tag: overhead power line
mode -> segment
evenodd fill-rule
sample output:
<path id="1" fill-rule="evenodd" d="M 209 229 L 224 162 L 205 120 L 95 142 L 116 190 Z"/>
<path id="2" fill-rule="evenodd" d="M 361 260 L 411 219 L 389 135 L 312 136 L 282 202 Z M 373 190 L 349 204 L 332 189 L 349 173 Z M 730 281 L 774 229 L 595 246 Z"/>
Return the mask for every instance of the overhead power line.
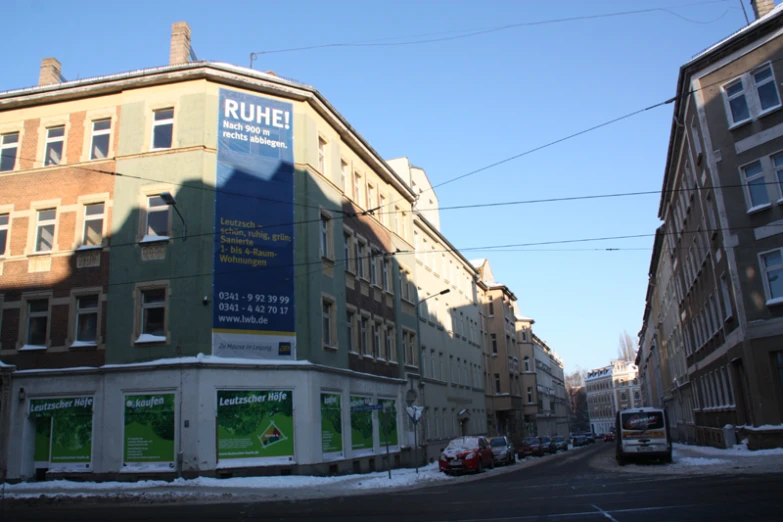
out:
<path id="1" fill-rule="evenodd" d="M 392 47 L 417 45 L 457 40 L 519 28 L 589 20 L 593 20 L 659 12 L 665 13 L 679 18 L 690 23 L 705 24 L 713 23 L 721 19 L 730 11 L 730 7 L 715 19 L 704 21 L 695 20 L 676 13 L 674 9 L 712 4 L 724 4 L 734 0 L 709 0 L 674 6 L 649 8 L 591 15 L 587 15 L 522 22 L 484 28 L 465 29 L 409 35 L 394 36 L 376 39 L 320 44 L 262 51 L 250 53 L 250 68 L 257 56 L 329 48 L 372 47 Z M 414 40 L 395 42 L 391 42 L 387 40 L 400 40 L 410 38 L 425 38 Z M 444 34 L 451 34 L 451 36 L 436 37 Z M 464 33 L 454 35 L 453 33 Z"/>

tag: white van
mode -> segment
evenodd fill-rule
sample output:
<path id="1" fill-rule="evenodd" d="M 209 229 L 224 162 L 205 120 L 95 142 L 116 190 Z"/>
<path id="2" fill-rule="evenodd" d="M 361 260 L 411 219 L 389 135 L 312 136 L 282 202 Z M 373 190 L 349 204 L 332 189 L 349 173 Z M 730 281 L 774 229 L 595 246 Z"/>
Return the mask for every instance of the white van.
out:
<path id="1" fill-rule="evenodd" d="M 665 410 L 657 408 L 634 408 L 618 411 L 616 415 L 616 458 L 619 465 L 623 465 L 630 460 L 643 459 L 660 459 L 667 463 L 672 462 L 672 444 L 670 436 L 668 418 Z"/>

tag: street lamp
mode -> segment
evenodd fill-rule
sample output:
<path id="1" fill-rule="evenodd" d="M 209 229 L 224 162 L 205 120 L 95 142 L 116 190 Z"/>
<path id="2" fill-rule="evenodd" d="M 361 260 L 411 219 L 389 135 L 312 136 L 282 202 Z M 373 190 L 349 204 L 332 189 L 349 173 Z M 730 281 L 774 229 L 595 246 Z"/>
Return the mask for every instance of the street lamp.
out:
<path id="1" fill-rule="evenodd" d="M 415 313 L 417 332 L 417 347 L 419 370 L 419 386 L 421 390 L 421 407 L 423 412 L 425 405 L 425 397 L 423 385 L 422 357 L 420 323 L 420 305 L 431 298 L 444 295 L 449 293 L 451 289 L 447 288 L 440 292 L 429 296 L 423 299 L 417 300 Z M 418 426 L 414 425 L 416 459 L 417 473 L 418 471 L 418 439 L 417 441 Z"/>
<path id="2" fill-rule="evenodd" d="M 168 205 L 173 207 L 183 224 L 183 233 L 182 240 L 186 242 L 187 236 L 187 225 L 182 215 L 176 206 L 176 202 L 174 198 L 170 192 L 162 192 L 159 197 Z"/>

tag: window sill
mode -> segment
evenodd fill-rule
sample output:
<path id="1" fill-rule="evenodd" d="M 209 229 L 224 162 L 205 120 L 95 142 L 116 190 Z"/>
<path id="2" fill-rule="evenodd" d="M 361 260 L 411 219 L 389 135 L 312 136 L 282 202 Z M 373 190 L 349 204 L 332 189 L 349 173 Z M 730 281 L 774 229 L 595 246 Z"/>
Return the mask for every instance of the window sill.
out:
<path id="1" fill-rule="evenodd" d="M 338 351 L 338 347 L 334 345 L 326 344 L 324 344 L 323 347 L 324 350 L 333 351 L 335 352 Z"/>
<path id="2" fill-rule="evenodd" d="M 89 342 L 81 341 L 74 341 L 74 342 L 70 344 L 70 348 L 93 348 L 97 347 L 97 343 L 94 341 L 87 341 Z"/>
<path id="3" fill-rule="evenodd" d="M 390 296 L 392 296 L 394 295 L 392 291 L 388 289 L 384 289 L 384 293 Z"/>
<path id="4" fill-rule="evenodd" d="M 103 248 L 102 245 L 82 245 L 76 249 L 77 252 L 90 251 L 95 250 L 99 250 Z"/>
<path id="5" fill-rule="evenodd" d="M 782 197 L 776 201 L 776 204 L 779 205 L 783 205 L 783 197 Z"/>
<path id="6" fill-rule="evenodd" d="M 724 318 L 724 323 L 727 323 L 733 319 L 733 315 L 731 314 L 730 314 Z"/>
<path id="7" fill-rule="evenodd" d="M 166 242 L 170 241 L 170 236 L 161 236 L 145 235 L 139 242 L 139 244 L 150 244 L 155 243 Z"/>
<path id="8" fill-rule="evenodd" d="M 728 128 L 729 131 L 732 131 L 744 126 L 752 122 L 754 118 L 747 118 L 749 119 L 742 120 L 738 122 L 730 124 Z"/>
<path id="9" fill-rule="evenodd" d="M 48 347 L 45 345 L 28 345 L 26 344 L 19 348 L 18 351 L 42 351 L 47 349 Z"/>
<path id="10" fill-rule="evenodd" d="M 766 109 L 758 114 L 756 117 L 757 120 L 767 116 L 783 108 L 783 104 L 779 104 L 779 105 Z"/>
<path id="11" fill-rule="evenodd" d="M 779 298 L 774 298 L 766 301 L 766 306 L 774 306 L 778 305 L 783 304 L 783 297 L 777 297 Z"/>
<path id="12" fill-rule="evenodd" d="M 323 256 L 322 254 L 321 258 L 323 262 L 333 265 L 335 264 L 335 260 L 332 258 L 328 256 Z"/>
<path id="13" fill-rule="evenodd" d="M 28 257 L 43 256 L 52 255 L 53 251 L 46 251 L 44 252 L 31 252 L 27 254 Z"/>
<path id="14" fill-rule="evenodd" d="M 746 212 L 747 216 L 748 215 L 754 214 L 767 209 L 771 207 L 771 203 L 764 203 L 766 204 L 759 205 L 749 208 Z"/>
<path id="15" fill-rule="evenodd" d="M 167 336 L 159 336 L 148 334 L 141 334 L 135 342 L 137 344 L 163 343 L 167 342 Z"/>

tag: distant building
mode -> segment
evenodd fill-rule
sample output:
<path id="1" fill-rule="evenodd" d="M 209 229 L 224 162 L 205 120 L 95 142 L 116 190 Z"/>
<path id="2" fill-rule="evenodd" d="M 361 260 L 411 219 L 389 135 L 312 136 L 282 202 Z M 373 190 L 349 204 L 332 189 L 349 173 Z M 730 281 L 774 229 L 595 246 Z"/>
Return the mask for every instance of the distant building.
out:
<path id="1" fill-rule="evenodd" d="M 643 406 L 638 375 L 638 369 L 635 364 L 624 361 L 613 361 L 610 365 L 589 371 L 585 380 L 590 427 L 593 433 L 608 433 L 614 428 L 616 412 L 623 409 Z"/>

